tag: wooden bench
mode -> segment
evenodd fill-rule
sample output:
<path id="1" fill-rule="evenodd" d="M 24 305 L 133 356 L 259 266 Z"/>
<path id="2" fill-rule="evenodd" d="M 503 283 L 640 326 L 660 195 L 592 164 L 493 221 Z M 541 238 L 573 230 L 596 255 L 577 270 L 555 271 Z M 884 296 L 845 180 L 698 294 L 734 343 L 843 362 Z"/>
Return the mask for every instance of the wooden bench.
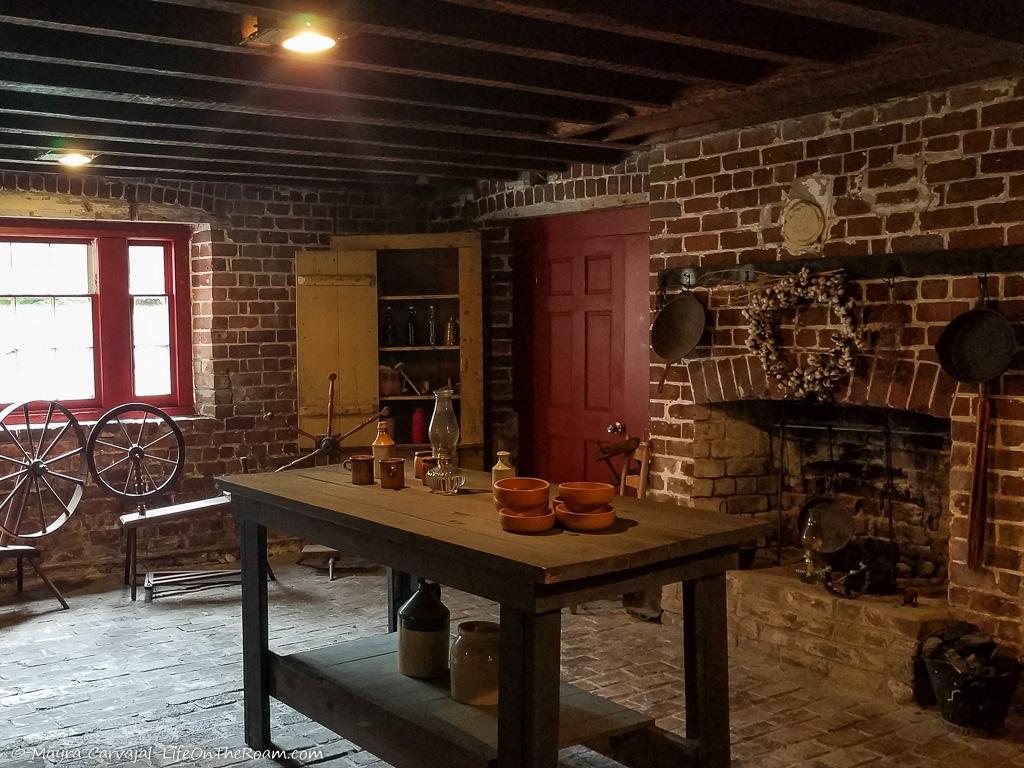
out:
<path id="1" fill-rule="evenodd" d="M 130 587 L 132 601 L 137 600 L 138 572 L 137 537 L 139 529 L 151 525 L 230 509 L 230 496 L 223 494 L 219 496 L 121 515 L 119 520 L 126 533 L 126 550 L 124 568 L 124 583 Z M 240 585 L 240 570 L 222 570 L 154 571 L 147 573 L 143 584 L 146 602 L 151 602 L 158 587 L 163 586 L 178 589 L 191 589 Z M 275 578 L 268 564 L 268 571 L 271 581 Z"/>

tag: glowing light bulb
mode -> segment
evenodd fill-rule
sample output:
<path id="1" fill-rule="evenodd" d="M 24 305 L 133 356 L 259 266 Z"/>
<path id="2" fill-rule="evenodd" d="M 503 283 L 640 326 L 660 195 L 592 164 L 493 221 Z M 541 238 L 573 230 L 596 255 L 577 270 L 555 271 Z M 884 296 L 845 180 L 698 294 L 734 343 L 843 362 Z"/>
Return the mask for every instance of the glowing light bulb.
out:
<path id="1" fill-rule="evenodd" d="M 328 50 L 336 45 L 335 39 L 310 29 L 304 29 L 283 41 L 282 45 L 286 49 L 297 53 L 308 54 L 319 53 Z"/>
<path id="2" fill-rule="evenodd" d="M 73 167 L 78 167 L 86 165 L 92 162 L 93 158 L 92 156 L 77 152 L 70 152 L 63 154 L 58 158 L 58 162 L 66 166 Z"/>

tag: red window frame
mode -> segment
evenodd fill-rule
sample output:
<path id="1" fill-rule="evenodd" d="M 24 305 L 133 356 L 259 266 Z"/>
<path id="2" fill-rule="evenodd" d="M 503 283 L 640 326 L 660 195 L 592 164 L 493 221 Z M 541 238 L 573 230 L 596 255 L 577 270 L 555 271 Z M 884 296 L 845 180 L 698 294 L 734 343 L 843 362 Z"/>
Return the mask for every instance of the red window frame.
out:
<path id="1" fill-rule="evenodd" d="M 11 240 L 90 242 L 96 247 L 95 265 L 97 282 L 92 295 L 96 394 L 91 400 L 61 401 L 81 418 L 95 418 L 114 406 L 129 402 L 142 402 L 161 407 L 173 416 L 193 413 L 191 316 L 189 263 L 188 259 L 191 229 L 184 225 L 94 223 L 78 226 L 64 222 L 46 222 L 0 218 L 0 239 Z M 166 286 L 169 297 L 170 327 L 171 395 L 135 397 L 133 377 L 132 304 L 128 281 L 128 248 L 130 244 L 164 244 L 168 256 L 165 260 Z"/>

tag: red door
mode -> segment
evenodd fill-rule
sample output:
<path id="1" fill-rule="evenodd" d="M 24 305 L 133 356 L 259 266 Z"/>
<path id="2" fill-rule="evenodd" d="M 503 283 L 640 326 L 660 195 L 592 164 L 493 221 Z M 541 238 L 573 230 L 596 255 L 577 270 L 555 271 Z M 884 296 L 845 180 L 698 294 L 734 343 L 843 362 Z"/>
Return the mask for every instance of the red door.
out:
<path id="1" fill-rule="evenodd" d="M 585 479 L 607 481 L 610 475 L 605 465 L 594 460 L 601 442 L 623 439 L 608 433 L 608 426 L 620 422 L 628 434 L 639 436 L 647 429 L 649 388 L 649 298 L 649 212 L 644 208 L 546 218 L 523 223 L 516 231 L 516 398 L 520 421 L 520 470 L 557 482 Z"/>

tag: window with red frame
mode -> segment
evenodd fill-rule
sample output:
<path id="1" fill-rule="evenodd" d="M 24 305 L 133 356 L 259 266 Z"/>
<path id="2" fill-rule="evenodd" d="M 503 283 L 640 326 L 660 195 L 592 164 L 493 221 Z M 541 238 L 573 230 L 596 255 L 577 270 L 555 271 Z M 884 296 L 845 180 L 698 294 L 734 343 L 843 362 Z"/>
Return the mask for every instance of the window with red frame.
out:
<path id="1" fill-rule="evenodd" d="M 7 225 L 0 223 L 0 404 L 29 400 L 59 400 L 86 416 L 132 400 L 177 410 L 189 410 L 192 399 L 190 368 L 191 354 L 187 255 L 189 230 L 179 226 L 73 228 Z"/>

